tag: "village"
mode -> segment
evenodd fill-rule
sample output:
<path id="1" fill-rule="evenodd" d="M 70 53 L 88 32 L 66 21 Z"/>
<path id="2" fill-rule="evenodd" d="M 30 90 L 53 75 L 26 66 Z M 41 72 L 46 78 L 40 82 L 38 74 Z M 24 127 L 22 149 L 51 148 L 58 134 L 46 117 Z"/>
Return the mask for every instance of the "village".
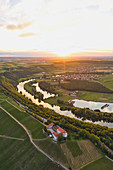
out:
<path id="1" fill-rule="evenodd" d="M 67 79 L 72 80 L 101 80 L 101 78 L 98 78 L 103 75 L 97 74 L 93 74 L 83 73 L 85 74 L 79 73 L 70 73 L 68 74 L 61 74 L 53 76 L 52 77 L 53 81 L 57 81 L 59 78 L 62 82 L 63 81 Z"/>

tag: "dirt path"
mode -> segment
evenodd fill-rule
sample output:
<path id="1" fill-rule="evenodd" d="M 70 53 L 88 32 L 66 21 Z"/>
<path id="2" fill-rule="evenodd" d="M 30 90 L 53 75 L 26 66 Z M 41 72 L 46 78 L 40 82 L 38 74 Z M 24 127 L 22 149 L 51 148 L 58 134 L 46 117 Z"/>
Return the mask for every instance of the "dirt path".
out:
<path id="1" fill-rule="evenodd" d="M 18 110 L 22 112 L 26 112 L 26 114 L 27 114 L 33 118 L 34 119 L 41 123 L 42 125 L 47 126 L 45 124 L 41 122 L 37 119 L 34 117 L 29 113 L 25 111 L 21 110 L 13 104 L 7 100 L 3 100 L 6 101 Z M 38 117 L 43 118 L 41 116 Z"/>
<path id="2" fill-rule="evenodd" d="M 43 141 L 48 139 L 50 137 L 45 137 L 47 138 L 37 139 L 33 139 L 33 141 Z"/>
<path id="3" fill-rule="evenodd" d="M 33 144 L 36 149 L 42 153 L 47 157 L 53 162 L 59 165 L 63 168 L 67 170 L 69 170 L 66 166 L 61 163 L 62 162 L 57 161 L 46 153 L 36 145 L 33 141 L 32 137 L 29 132 L 27 128 L 22 124 L 14 117 L 2 107 L 0 105 L 0 108 L 4 111 L 13 119 L 25 130 L 29 138 L 31 143 Z"/>
<path id="4" fill-rule="evenodd" d="M 5 138 L 18 140 L 24 141 L 24 139 L 20 138 L 13 137 L 2 135 L 0 135 L 0 137 Z"/>
<path id="5" fill-rule="evenodd" d="M 6 101 L 10 104 L 17 109 L 22 112 L 22 110 L 21 110 L 13 104 L 7 100 L 4 101 Z"/>

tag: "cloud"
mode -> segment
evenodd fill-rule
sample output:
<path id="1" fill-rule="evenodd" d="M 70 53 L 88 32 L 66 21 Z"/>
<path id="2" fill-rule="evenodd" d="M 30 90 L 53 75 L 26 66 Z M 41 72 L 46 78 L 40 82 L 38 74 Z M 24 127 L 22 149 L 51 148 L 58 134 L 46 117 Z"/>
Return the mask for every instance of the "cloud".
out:
<path id="1" fill-rule="evenodd" d="M 91 5 L 87 7 L 87 9 L 92 10 L 97 10 L 101 7 L 98 5 Z"/>
<path id="2" fill-rule="evenodd" d="M 16 24 L 11 24 L 6 26 L 6 29 L 14 31 L 12 30 L 20 30 L 24 29 L 29 26 L 33 24 L 33 22 L 27 22 L 27 23 L 15 25 Z"/>
<path id="3" fill-rule="evenodd" d="M 9 0 L 10 5 L 13 6 L 21 2 L 21 0 Z"/>
<path id="4" fill-rule="evenodd" d="M 28 33 L 24 33 L 19 35 L 19 37 L 25 37 L 34 36 L 38 34 L 30 32 Z"/>

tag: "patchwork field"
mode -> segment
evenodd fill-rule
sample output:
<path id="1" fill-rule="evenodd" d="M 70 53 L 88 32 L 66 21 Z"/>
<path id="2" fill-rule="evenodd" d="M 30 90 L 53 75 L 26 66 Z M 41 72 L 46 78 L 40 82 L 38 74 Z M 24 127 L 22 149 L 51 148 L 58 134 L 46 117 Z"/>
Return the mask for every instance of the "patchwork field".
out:
<path id="1" fill-rule="evenodd" d="M 70 144 L 66 143 L 68 144 L 63 143 L 65 144 L 61 144 L 61 147 L 67 158 L 68 162 L 70 166 L 73 170 L 78 169 L 79 169 L 83 166 L 90 163 L 90 162 L 95 161 L 95 160 L 100 158 L 101 157 L 103 156 L 97 151 L 95 146 L 88 140 L 80 140 L 76 142 L 78 143 L 74 146 L 76 146 L 75 148 L 72 143 L 72 149 L 70 146 L 71 142 Z M 74 154 L 76 153 L 76 150 L 78 154 Z M 73 152 L 72 150 L 73 147 Z"/>
<path id="2" fill-rule="evenodd" d="M 102 156 L 97 150 L 95 146 L 88 140 L 77 140 L 79 141 L 72 140 L 68 140 L 64 143 L 60 144 L 57 144 L 53 142 L 48 139 L 49 140 L 41 141 L 36 141 L 35 143 L 42 148 L 43 148 L 43 150 L 56 159 L 60 161 L 69 167 L 71 167 L 73 170 L 81 168 L 81 167 L 87 165 L 85 164 L 90 164 L 90 162 L 94 161 L 102 157 Z"/>

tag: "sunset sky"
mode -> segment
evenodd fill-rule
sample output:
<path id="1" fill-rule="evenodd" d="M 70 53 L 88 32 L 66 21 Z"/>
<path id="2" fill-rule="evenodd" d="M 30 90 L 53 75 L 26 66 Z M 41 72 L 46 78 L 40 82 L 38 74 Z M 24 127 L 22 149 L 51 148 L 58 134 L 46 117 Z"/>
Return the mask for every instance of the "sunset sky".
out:
<path id="1" fill-rule="evenodd" d="M 63 56 L 98 56 L 113 56 L 113 0 L 0 0 L 0 56 Z"/>

